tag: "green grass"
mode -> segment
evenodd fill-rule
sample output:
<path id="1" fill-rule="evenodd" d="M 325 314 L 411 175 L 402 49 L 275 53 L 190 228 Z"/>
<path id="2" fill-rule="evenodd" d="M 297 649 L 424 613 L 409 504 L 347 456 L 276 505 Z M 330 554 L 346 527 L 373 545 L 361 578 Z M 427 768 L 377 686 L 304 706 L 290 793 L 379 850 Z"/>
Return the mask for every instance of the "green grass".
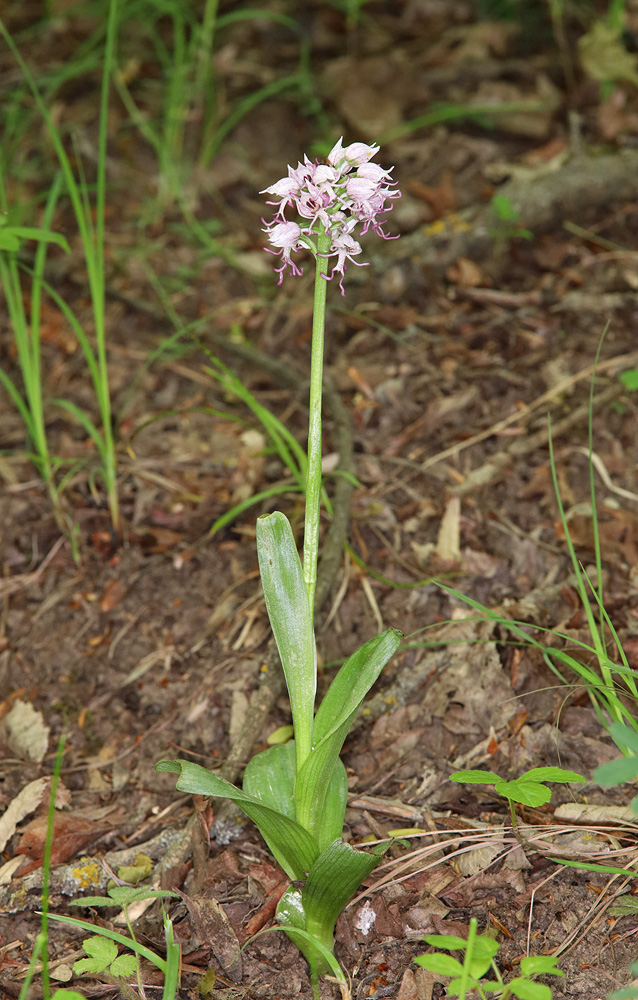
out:
<path id="1" fill-rule="evenodd" d="M 2 21 L 0 21 L 0 32 L 18 64 L 46 126 L 58 160 L 67 195 L 71 203 L 83 247 L 92 308 L 94 346 L 67 304 L 51 288 L 47 289 L 72 326 L 84 355 L 89 376 L 93 386 L 100 420 L 98 425 L 72 401 L 61 398 L 55 402 L 70 414 L 82 427 L 96 445 L 113 525 L 117 532 L 121 528 L 117 484 L 115 442 L 113 432 L 106 345 L 107 337 L 105 311 L 104 234 L 106 191 L 106 155 L 109 84 L 113 67 L 118 19 L 118 0 L 111 0 L 107 28 L 100 105 L 96 193 L 95 205 L 91 204 L 88 181 L 82 172 L 77 178 L 61 135 L 29 69 Z M 31 372 L 22 371 L 23 381 L 33 378 L 35 365 L 31 359 Z"/>

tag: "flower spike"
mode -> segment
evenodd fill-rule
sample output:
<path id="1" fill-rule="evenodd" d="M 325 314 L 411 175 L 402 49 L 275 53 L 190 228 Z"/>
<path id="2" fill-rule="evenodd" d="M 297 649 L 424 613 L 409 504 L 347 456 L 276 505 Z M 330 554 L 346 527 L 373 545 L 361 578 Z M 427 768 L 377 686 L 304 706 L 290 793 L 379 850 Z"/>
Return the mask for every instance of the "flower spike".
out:
<path id="1" fill-rule="evenodd" d="M 293 276 L 304 272 L 290 256 L 307 247 L 318 257 L 318 250 L 313 238 L 324 234 L 330 238 L 330 249 L 319 256 L 337 257 L 330 274 L 321 274 L 326 281 L 338 274 L 341 294 L 345 295 L 343 279 L 349 263 L 365 266 L 353 258 L 363 251 L 352 233 L 359 224 L 363 236 L 371 229 L 382 239 L 397 239 L 382 230 L 386 214 L 392 210 L 394 200 L 402 196 L 391 176 L 392 168 L 385 170 L 375 163 L 370 162 L 379 150 L 379 146 L 356 142 L 343 148 L 343 136 L 332 148 L 325 164 L 310 160 L 306 154 L 296 168 L 288 167 L 288 175 L 261 192 L 277 199 L 266 203 L 277 209 L 271 222 L 264 221 L 264 230 L 273 249 L 265 249 L 281 258 L 281 267 L 275 267 L 281 285 L 284 273 L 288 268 Z M 295 209 L 297 221 L 287 220 L 286 209 Z"/>

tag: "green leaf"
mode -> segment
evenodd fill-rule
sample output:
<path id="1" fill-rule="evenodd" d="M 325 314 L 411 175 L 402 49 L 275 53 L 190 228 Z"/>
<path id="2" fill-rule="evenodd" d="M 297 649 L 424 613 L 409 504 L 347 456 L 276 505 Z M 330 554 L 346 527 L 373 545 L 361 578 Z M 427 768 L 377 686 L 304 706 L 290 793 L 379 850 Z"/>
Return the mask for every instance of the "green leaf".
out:
<path id="1" fill-rule="evenodd" d="M 380 854 L 364 853 L 339 840 L 330 845 L 317 859 L 310 870 L 302 891 L 302 902 L 305 915 L 306 930 L 332 950 L 332 937 L 336 920 L 359 886 L 380 861 Z"/>
<path id="2" fill-rule="evenodd" d="M 258 827 L 280 865 L 292 880 L 303 879 L 319 854 L 317 843 L 309 832 L 289 817 L 269 807 L 203 767 L 188 761 L 174 760 L 162 760 L 156 766 L 156 770 L 178 774 L 177 788 L 185 792 L 229 799 L 237 803 Z"/>
<path id="3" fill-rule="evenodd" d="M 503 195 L 495 195 L 492 200 L 492 209 L 499 220 L 511 222 L 519 220 L 519 214 L 517 210 L 512 204 L 509 198 Z"/>
<path id="4" fill-rule="evenodd" d="M 638 911 L 638 898 L 628 893 L 616 898 L 615 904 L 609 908 L 608 912 L 613 916 L 635 915 Z"/>
<path id="5" fill-rule="evenodd" d="M 116 887 L 109 890 L 109 896 L 89 896 L 70 901 L 69 906 L 97 907 L 108 906 L 112 907 L 128 905 L 132 902 L 137 900 L 155 898 L 161 899 L 171 897 L 176 898 L 177 894 L 168 890 L 153 889 L 146 887 Z"/>
<path id="6" fill-rule="evenodd" d="M 270 747 L 270 745 L 276 745 L 285 743 L 291 740 L 294 733 L 294 729 L 292 725 L 285 725 L 279 727 L 269 734 L 266 741 Z"/>
<path id="7" fill-rule="evenodd" d="M 564 783 L 573 782 L 582 782 L 586 781 L 585 777 L 575 772 L 556 767 L 545 767 L 533 768 L 523 773 L 518 780 L 526 781 L 530 779 L 535 781 L 546 782 L 560 782 Z"/>
<path id="8" fill-rule="evenodd" d="M 638 389 L 638 369 L 631 369 L 620 374 L 619 378 L 625 388 L 631 391 Z"/>
<path id="9" fill-rule="evenodd" d="M 439 975 L 452 976 L 460 976 L 463 971 L 463 967 L 460 962 L 451 956 L 439 953 L 433 954 L 426 954 L 418 956 L 413 960 L 427 970 Z"/>
<path id="10" fill-rule="evenodd" d="M 549 986 L 520 977 L 516 977 L 507 984 L 507 988 L 517 996 L 521 1000 L 552 1000 L 552 991 Z"/>
<path id="11" fill-rule="evenodd" d="M 534 781 L 528 781 L 524 778 L 519 778 L 510 782 L 503 782 L 496 786 L 496 790 L 498 794 L 511 800 L 530 806 L 536 807 L 545 804 L 551 800 L 551 790 L 538 782 Z"/>
<path id="12" fill-rule="evenodd" d="M 331 842 L 322 830 L 327 790 L 332 777 L 340 751 L 361 703 L 401 641 L 401 633 L 394 629 L 389 629 L 366 643 L 346 660 L 331 684 L 317 712 L 312 733 L 313 747 L 303 766 L 299 769 L 295 791 L 297 818 L 325 847 Z"/>
<path id="13" fill-rule="evenodd" d="M 295 742 L 291 741 L 287 743 L 275 745 L 252 757 L 245 769 L 242 787 L 246 793 L 277 812 L 286 816 L 292 820 L 296 820 L 294 793 L 296 776 L 295 767 Z"/>
<path id="14" fill-rule="evenodd" d="M 70 990 L 63 988 L 58 988 L 52 996 L 52 1000 L 85 1000 L 84 996 L 75 990 Z"/>
<path id="15" fill-rule="evenodd" d="M 608 996 L 608 1000 L 636 1000 L 638 997 L 638 987 L 628 987 L 626 988 L 614 991 Z"/>
<path id="16" fill-rule="evenodd" d="M 342 839 L 345 813 L 348 796 L 348 779 L 346 769 L 342 759 L 338 757 L 335 763 L 325 799 L 323 812 L 320 818 L 316 835 L 319 846 L 320 852 L 324 850 L 335 841 Z"/>
<path id="17" fill-rule="evenodd" d="M 638 731 L 632 727 L 624 723 L 616 722 L 609 727 L 609 732 L 617 745 L 626 747 L 633 753 L 638 755 Z"/>
<path id="18" fill-rule="evenodd" d="M 498 784 L 505 780 L 498 775 L 488 771 L 480 770 L 462 770 L 455 772 L 448 777 L 453 781 L 470 784 Z"/>
<path id="19" fill-rule="evenodd" d="M 301 563 L 290 524 L 281 511 L 258 518 L 256 527 L 258 556 L 266 606 L 283 667 L 291 705 L 294 729 L 298 771 L 309 753 L 311 748 L 316 682 L 316 652 L 311 613 Z"/>
<path id="20" fill-rule="evenodd" d="M 24 227 L 18 226 L 13 227 L 9 230 L 4 230 L 1 235 L 3 239 L 9 232 L 20 240 L 33 240 L 45 243 L 54 243 L 70 254 L 70 248 L 66 238 L 62 235 L 49 230 L 42 229 L 31 227 Z"/>
<path id="21" fill-rule="evenodd" d="M 439 935 L 434 934 L 430 935 L 425 935 L 423 939 L 424 941 L 434 947 L 441 948 L 448 950 L 465 950 L 467 946 L 467 939 L 452 935 Z"/>
<path id="22" fill-rule="evenodd" d="M 132 976 L 136 973 L 138 962 L 136 956 L 129 954 L 124 954 L 117 957 L 111 964 L 109 970 L 109 974 L 115 977 L 127 977 Z"/>
<path id="23" fill-rule="evenodd" d="M 486 935 L 477 935 L 473 941 L 472 957 L 482 961 L 486 959 L 489 961 L 496 955 L 499 949 L 498 942 Z M 427 943 L 434 947 L 441 948 L 448 950 L 461 950 L 465 951 L 467 947 L 467 939 L 452 935 L 426 935 L 423 939 Z"/>
<path id="24" fill-rule="evenodd" d="M 447 995 L 451 997 L 460 996 L 462 989 L 464 998 L 467 994 L 467 990 L 477 989 L 478 985 L 477 980 L 470 976 L 469 975 L 464 984 L 461 978 L 454 979 L 447 985 Z M 494 990 L 489 987 L 484 983 L 482 983 L 482 988 L 487 992 L 494 992 Z"/>
<path id="25" fill-rule="evenodd" d="M 312 972 L 326 972 L 331 971 L 341 983 L 346 984 L 345 976 L 330 948 L 305 929 L 305 914 L 300 890 L 290 889 L 282 897 L 277 907 L 276 916 L 281 928 L 299 949 L 308 961 Z"/>
<path id="26" fill-rule="evenodd" d="M 620 867 L 596 864 L 577 861 L 568 861 L 562 858 L 553 858 L 552 856 L 549 860 L 566 866 L 584 870 L 588 870 L 606 873 L 618 874 L 631 877 L 637 877 L 638 873 L 628 869 L 624 869 Z"/>
<path id="27" fill-rule="evenodd" d="M 638 757 L 622 757 L 612 761 L 607 762 L 601 765 L 594 770 L 592 777 L 595 782 L 603 787 L 609 787 L 631 781 L 638 777 Z"/>
<path id="28" fill-rule="evenodd" d="M 117 956 L 118 950 L 116 944 L 111 940 L 100 935 L 95 935 L 86 939 L 82 943 L 83 949 L 89 957 L 75 962 L 72 970 L 77 974 L 85 972 L 92 974 L 98 974 L 107 969 Z"/>
<path id="29" fill-rule="evenodd" d="M 529 977 L 542 974 L 547 975 L 557 975 L 562 977 L 566 974 L 555 966 L 559 958 L 549 955 L 537 955 L 523 958 L 520 963 L 521 967 L 521 971 L 525 977 Z"/>

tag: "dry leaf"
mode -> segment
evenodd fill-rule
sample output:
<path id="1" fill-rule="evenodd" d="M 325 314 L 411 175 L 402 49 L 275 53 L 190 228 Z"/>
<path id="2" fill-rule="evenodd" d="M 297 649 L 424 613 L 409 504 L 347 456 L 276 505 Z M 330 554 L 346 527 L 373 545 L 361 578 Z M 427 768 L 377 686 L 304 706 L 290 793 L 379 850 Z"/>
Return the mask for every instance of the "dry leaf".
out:
<path id="1" fill-rule="evenodd" d="M 46 788 L 49 783 L 49 778 L 43 777 L 28 783 L 10 803 L 0 819 L 0 851 L 2 851 L 8 841 L 13 835 L 17 826 L 26 816 L 35 811 L 41 803 Z"/>
<path id="2" fill-rule="evenodd" d="M 602 20 L 594 23 L 588 32 L 579 39 L 578 47 L 581 64 L 589 77 L 599 81 L 627 81 L 638 86 L 638 58 L 635 53 L 629 53 L 623 43 L 620 30 L 612 27 Z"/>
<path id="3" fill-rule="evenodd" d="M 442 561 L 455 561 L 459 559 L 461 554 L 460 545 L 460 498 L 455 496 L 448 501 L 441 523 L 437 539 L 436 554 Z"/>
<path id="4" fill-rule="evenodd" d="M 37 763 L 41 763 L 47 751 L 50 729 L 45 723 L 42 713 L 34 708 L 30 703 L 17 700 L 3 721 L 7 745 L 17 756 Z"/>

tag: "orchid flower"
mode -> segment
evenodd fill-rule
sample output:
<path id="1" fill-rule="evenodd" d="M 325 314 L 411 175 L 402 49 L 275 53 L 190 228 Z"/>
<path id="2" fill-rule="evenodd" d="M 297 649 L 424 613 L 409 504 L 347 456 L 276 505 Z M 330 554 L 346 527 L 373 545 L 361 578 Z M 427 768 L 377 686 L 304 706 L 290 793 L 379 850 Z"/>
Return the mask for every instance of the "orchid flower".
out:
<path id="1" fill-rule="evenodd" d="M 394 239 L 383 230 L 386 215 L 393 207 L 392 202 L 401 195 L 391 177 L 391 172 L 370 161 L 379 150 L 379 146 L 356 142 L 343 148 L 341 137 L 328 155 L 326 164 L 310 160 L 307 156 L 293 168 L 288 165 L 288 175 L 261 192 L 277 199 L 266 203 L 276 208 L 272 221 L 263 220 L 268 239 L 273 249 L 265 249 L 281 258 L 281 267 L 275 267 L 280 285 L 287 269 L 294 276 L 304 273 L 290 256 L 305 248 L 311 249 L 315 257 L 337 257 L 330 273 L 321 275 L 326 281 L 338 274 L 341 294 L 345 295 L 343 280 L 349 262 L 363 266 L 353 258 L 363 251 L 352 231 L 360 224 L 362 236 L 372 229 L 381 239 Z M 295 210 L 298 222 L 287 221 L 285 213 L 287 209 Z M 320 248 L 316 240 L 325 237 Z"/>

